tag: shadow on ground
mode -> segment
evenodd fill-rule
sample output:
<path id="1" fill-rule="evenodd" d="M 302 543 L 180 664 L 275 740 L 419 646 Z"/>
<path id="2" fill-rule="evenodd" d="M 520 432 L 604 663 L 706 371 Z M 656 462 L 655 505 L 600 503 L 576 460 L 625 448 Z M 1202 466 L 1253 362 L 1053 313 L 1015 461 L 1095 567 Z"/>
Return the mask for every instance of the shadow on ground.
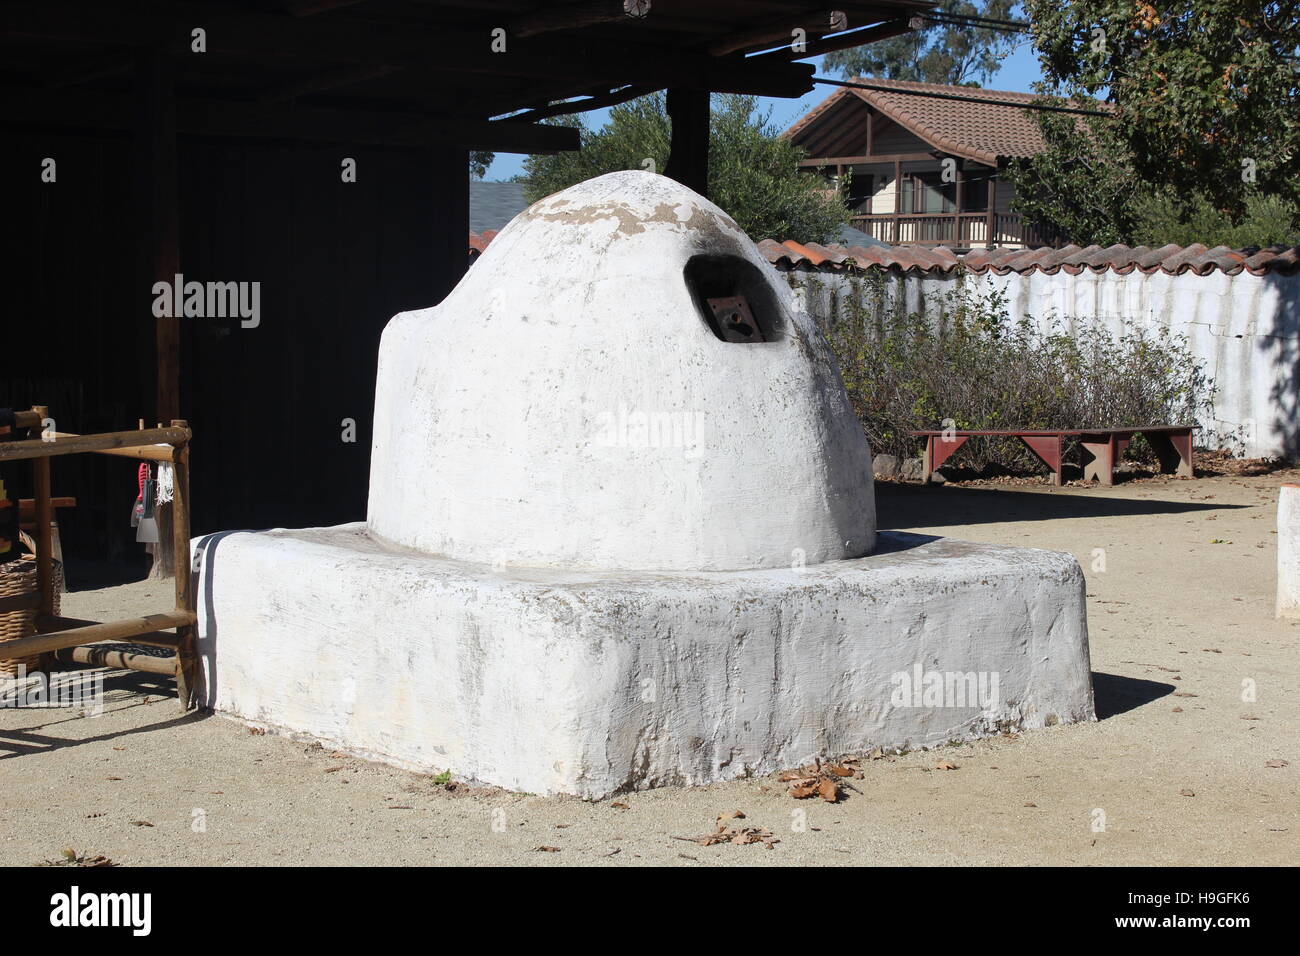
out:
<path id="1" fill-rule="evenodd" d="M 1136 709 L 1173 693 L 1176 688 L 1172 684 L 1097 672 L 1092 673 L 1096 713 L 1099 721 Z"/>
<path id="2" fill-rule="evenodd" d="M 1226 504 L 1126 498 L 1055 492 L 1020 492 L 1011 490 L 877 482 L 875 488 L 879 529 L 899 529 L 1071 518 L 1136 516 L 1243 508 L 1249 506 Z"/>
<path id="3" fill-rule="evenodd" d="M 83 728 L 83 709 L 78 707 L 16 708 L 10 711 L 32 716 L 26 726 L 0 728 L 0 760 L 30 755 L 167 729 L 210 717 L 210 712 L 200 710 L 186 714 L 179 713 L 174 679 L 168 676 L 132 671 L 107 671 L 103 679 L 104 711 L 116 711 L 139 706 L 159 707 L 160 720 L 128 729 L 83 737 L 60 734 L 59 725 L 69 723 Z M 94 672 L 94 668 L 72 667 L 55 672 L 59 675 Z M 10 698 L 17 692 L 12 686 L 3 693 Z M 10 701 L 5 706 L 14 708 L 14 702 Z"/>

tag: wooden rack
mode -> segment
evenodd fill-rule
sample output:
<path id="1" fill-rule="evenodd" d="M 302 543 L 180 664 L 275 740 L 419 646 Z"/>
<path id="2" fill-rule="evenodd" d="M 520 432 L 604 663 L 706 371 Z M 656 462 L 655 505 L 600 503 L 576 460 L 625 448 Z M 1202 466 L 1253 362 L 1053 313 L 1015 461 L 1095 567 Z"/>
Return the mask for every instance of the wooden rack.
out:
<path id="1" fill-rule="evenodd" d="M 189 482 L 189 445 L 192 434 L 184 420 L 172 420 L 170 427 L 85 435 L 51 432 L 42 437 L 38 433 L 48 415 L 48 407 L 36 406 L 29 412 L 15 412 L 15 429 L 37 430 L 38 438 L 21 440 L 0 440 L 0 461 L 31 459 L 33 463 L 38 589 L 35 595 L 0 600 L 0 611 L 37 608 L 36 634 L 0 645 L 0 659 L 57 654 L 61 659 L 133 669 L 153 673 L 175 673 L 180 704 L 187 711 L 195 706 L 196 647 L 194 597 L 191 584 Z M 172 526 L 175 556 L 175 598 L 174 609 L 111 622 L 95 622 L 56 616 L 53 612 L 52 502 L 50 458 L 77 453 L 93 453 L 170 463 L 174 469 Z M 92 646 L 105 641 L 121 641 L 173 649 L 175 661 Z"/>

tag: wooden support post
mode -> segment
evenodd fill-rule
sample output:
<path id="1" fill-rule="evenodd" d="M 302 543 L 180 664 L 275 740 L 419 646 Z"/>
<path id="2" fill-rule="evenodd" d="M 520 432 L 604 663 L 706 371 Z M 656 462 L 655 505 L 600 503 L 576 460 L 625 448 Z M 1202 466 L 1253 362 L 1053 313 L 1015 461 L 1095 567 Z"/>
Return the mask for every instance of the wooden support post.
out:
<path id="1" fill-rule="evenodd" d="M 994 248 L 996 244 L 995 230 L 996 222 L 996 177 L 997 171 L 995 167 L 987 180 L 987 205 L 985 221 L 986 237 L 986 248 Z"/>
<path id="2" fill-rule="evenodd" d="M 432 300 L 437 303 L 450 293 L 463 276 L 469 264 L 468 236 L 469 230 L 469 190 L 468 151 L 460 146 L 434 147 L 425 151 L 433 196 L 434 260 L 430 272 L 433 277 Z"/>
<path id="3" fill-rule="evenodd" d="M 34 504 L 36 528 L 35 536 L 37 555 L 37 585 L 39 597 L 37 608 L 38 615 L 53 615 L 55 603 L 52 544 L 52 524 L 53 518 L 50 458 L 42 457 L 33 460 L 34 490 Z M 36 413 L 41 423 L 37 425 L 38 440 L 49 411 L 47 406 L 34 406 L 32 411 Z M 41 670 L 51 669 L 53 662 L 48 655 L 42 655 Z"/>
<path id="4" fill-rule="evenodd" d="M 190 539 L 189 462 L 189 442 L 176 448 L 173 488 L 173 526 L 175 565 L 175 607 L 178 612 L 195 613 L 195 602 L 191 579 Z M 175 667 L 178 699 L 183 709 L 187 711 L 196 706 L 197 649 L 196 630 L 194 624 L 183 624 L 176 628 L 178 639 Z M 188 424 L 183 420 L 172 420 L 172 427 L 185 428 Z"/>
<path id="5" fill-rule="evenodd" d="M 902 181 L 901 160 L 896 157 L 894 163 L 894 214 L 891 231 L 890 244 L 897 244 L 901 242 L 900 215 L 902 208 Z"/>
<path id="6" fill-rule="evenodd" d="M 664 174 L 707 198 L 708 184 L 710 118 L 710 93 L 706 90 L 669 89 L 667 93 L 667 109 L 671 124 L 670 154 Z"/>
<path id="7" fill-rule="evenodd" d="M 172 282 L 181 271 L 179 248 L 179 186 L 176 135 L 176 115 L 173 66 L 170 53 L 162 48 L 142 52 L 136 62 L 136 107 L 135 158 L 138 197 L 145 218 L 141 236 L 144 245 L 142 256 L 149 280 L 138 301 L 152 301 L 143 295 L 156 282 Z M 179 316 L 162 316 L 154 319 L 154 345 L 156 369 L 155 419 L 168 420 L 180 415 L 180 376 L 181 332 Z M 175 574 L 171 535 L 171 505 L 163 504 L 154 509 L 161 539 L 155 546 L 151 578 L 166 578 Z"/>
<path id="8" fill-rule="evenodd" d="M 954 204 L 954 218 L 953 241 L 956 248 L 964 245 L 962 231 L 962 218 L 965 180 L 962 160 L 958 159 L 956 163 L 956 174 Z"/>

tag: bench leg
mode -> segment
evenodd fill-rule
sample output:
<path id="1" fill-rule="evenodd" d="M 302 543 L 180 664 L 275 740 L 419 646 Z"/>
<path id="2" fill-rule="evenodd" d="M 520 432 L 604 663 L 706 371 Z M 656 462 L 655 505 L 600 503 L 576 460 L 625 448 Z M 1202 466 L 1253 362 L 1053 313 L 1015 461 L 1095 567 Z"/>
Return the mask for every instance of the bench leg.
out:
<path id="1" fill-rule="evenodd" d="M 929 484 L 933 471 L 940 467 L 968 440 L 968 436 L 956 436 L 950 439 L 946 439 L 942 436 L 927 436 L 925 459 L 923 466 L 923 481 Z"/>
<path id="2" fill-rule="evenodd" d="M 1190 428 L 1182 431 L 1163 433 L 1144 433 L 1147 440 L 1159 459 L 1162 473 L 1176 473 L 1179 477 L 1194 478 L 1194 457 L 1192 435 Z"/>
<path id="3" fill-rule="evenodd" d="M 1061 473 L 1064 437 L 1060 435 L 1052 436 L 1032 436 L 1020 435 L 1021 439 L 1038 458 L 1052 471 L 1052 484 L 1056 486 L 1062 486 L 1062 477 Z"/>
<path id="4" fill-rule="evenodd" d="M 1085 453 L 1083 468 L 1083 481 L 1095 479 L 1103 486 L 1112 486 L 1114 482 L 1113 471 L 1118 455 L 1118 445 L 1115 436 L 1085 435 L 1080 437 L 1080 443 Z"/>

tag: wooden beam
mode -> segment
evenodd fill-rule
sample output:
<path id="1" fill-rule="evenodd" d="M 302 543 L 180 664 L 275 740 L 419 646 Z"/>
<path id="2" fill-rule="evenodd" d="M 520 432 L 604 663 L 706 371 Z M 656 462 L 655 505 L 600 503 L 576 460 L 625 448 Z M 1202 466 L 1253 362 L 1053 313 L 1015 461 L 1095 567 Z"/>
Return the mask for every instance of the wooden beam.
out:
<path id="1" fill-rule="evenodd" d="M 667 110 L 671 124 L 670 154 L 664 174 L 707 198 L 710 121 L 710 97 L 708 91 L 669 89 L 667 95 Z"/>
<path id="2" fill-rule="evenodd" d="M 799 165 L 803 167 L 816 167 L 841 164 L 845 165 L 890 164 L 896 161 L 907 162 L 932 162 L 950 155 L 956 157 L 956 154 L 937 149 L 930 152 L 899 153 L 853 156 L 819 157 L 800 160 Z"/>
<path id="3" fill-rule="evenodd" d="M 511 22 L 506 29 L 510 35 L 521 37 L 528 37 L 553 31 L 579 28 L 599 24 L 644 19 L 650 11 L 651 0 L 585 0 L 583 2 L 544 6 Z"/>
<path id="4" fill-rule="evenodd" d="M 816 11 L 809 11 L 772 21 L 757 27 L 735 33 L 717 40 L 708 46 L 708 52 L 714 56 L 723 56 L 734 52 L 767 46 L 779 42 L 793 44 L 793 32 L 800 28 L 810 36 L 820 37 L 825 34 L 847 30 L 847 18 L 843 11 L 825 9 Z"/>
<path id="5" fill-rule="evenodd" d="M 37 615 L 36 633 L 46 633 L 96 626 L 101 622 L 55 615 Z M 175 650 L 180 642 L 176 634 L 168 631 L 159 631 L 134 636 L 130 638 L 130 643 Z"/>
<path id="6" fill-rule="evenodd" d="M 365 0 L 286 0 L 283 9 L 293 17 L 304 17 L 338 8 L 356 5 Z"/>
<path id="7" fill-rule="evenodd" d="M 128 458 L 138 461 L 173 462 L 175 454 L 173 446 L 166 444 L 153 444 L 104 449 L 97 449 L 95 453 L 118 457 Z M 52 432 L 54 439 L 62 439 L 82 437 L 74 433 L 59 432 Z M 64 499 L 55 499 L 56 502 Z"/>
<path id="8" fill-rule="evenodd" d="M 116 55 L 104 58 L 63 71 L 55 71 L 46 77 L 44 84 L 48 89 L 61 89 L 110 76 L 116 76 L 130 72 L 136 63 L 131 56 Z"/>
<path id="9" fill-rule="evenodd" d="M 6 5 L 0 34 L 106 45 L 141 46 L 161 42 L 178 51 L 189 51 L 192 29 L 199 24 L 206 30 L 208 52 L 249 58 L 290 59 L 403 67 L 449 72 L 585 80 L 593 84 L 640 83 L 772 96 L 799 96 L 811 89 L 812 64 L 791 63 L 782 58 L 736 64 L 698 53 L 644 43 L 594 44 L 557 35 L 512 39 L 504 53 L 493 53 L 490 31 L 433 31 L 335 18 L 299 18 L 243 12 L 224 6 L 181 2 L 128 9 L 82 0 L 44 0 Z"/>
<path id="10" fill-rule="evenodd" d="M 657 87 L 645 85 L 635 85 L 578 100 L 561 102 L 552 104 L 509 117 L 503 121 L 516 122 L 534 122 L 542 119 L 559 115 L 568 115 L 619 104 L 655 92 Z"/>
<path id="11" fill-rule="evenodd" d="M 193 612 L 167 611 L 123 620 L 32 635 L 0 644 L 0 657 L 5 659 L 26 657 L 84 644 L 91 644 L 103 641 L 121 641 L 174 627 L 196 624 L 197 618 Z"/>
<path id="12" fill-rule="evenodd" d="M 805 51 L 797 54 L 798 58 L 809 58 L 840 50 L 864 45 L 903 34 L 913 30 L 906 18 L 900 18 L 883 22 L 876 25 L 831 36 L 808 44 Z M 752 57 L 749 61 L 776 62 L 787 60 L 796 55 L 789 50 L 778 50 Z"/>
<path id="13" fill-rule="evenodd" d="M 135 446 L 161 444 L 184 444 L 192 436 L 188 428 L 162 428 L 124 431 L 66 437 L 51 441 L 40 439 L 0 442 L 0 461 L 44 458 L 89 452 L 111 453 L 111 449 L 127 449 Z"/>
<path id="14" fill-rule="evenodd" d="M 368 65 L 329 71 L 282 84 L 267 90 L 258 97 L 258 103 L 264 105 L 291 101 L 301 96 L 353 85 L 373 79 L 381 78 L 398 71 L 396 67 Z"/>
<path id="15" fill-rule="evenodd" d="M 182 100 L 177 111 L 177 130 L 189 134 L 364 144 L 397 147 L 418 147 L 450 142 L 467 148 L 536 153 L 551 153 L 579 148 L 579 133 L 572 128 L 394 112 L 378 112 L 343 109 L 301 108 L 217 100 Z M 130 99 L 119 94 L 96 91 L 48 91 L 0 89 L 0 116 L 9 124 L 129 130 L 132 126 Z"/>
<path id="16" fill-rule="evenodd" d="M 101 645 L 92 645 L 58 649 L 53 655 L 59 661 L 113 669 L 125 669 L 167 676 L 173 676 L 177 665 L 175 656 L 156 656 L 134 653 Z"/>

